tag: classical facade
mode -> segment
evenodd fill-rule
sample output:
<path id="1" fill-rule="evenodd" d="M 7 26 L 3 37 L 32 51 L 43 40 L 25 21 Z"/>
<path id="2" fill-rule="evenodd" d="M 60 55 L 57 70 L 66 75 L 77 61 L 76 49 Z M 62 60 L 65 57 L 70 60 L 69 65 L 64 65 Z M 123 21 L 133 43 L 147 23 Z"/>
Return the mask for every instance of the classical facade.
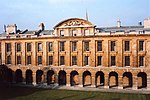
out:
<path id="1" fill-rule="evenodd" d="M 99 88 L 115 88 L 124 89 L 128 88 L 137 89 L 143 89 L 150 90 L 150 18 L 144 19 L 144 25 L 141 25 L 141 21 L 138 26 L 121 26 L 121 22 L 119 20 L 117 25 L 114 27 L 102 27 L 98 28 L 94 25 L 88 21 L 83 19 L 77 18 L 71 18 L 58 23 L 54 28 L 54 30 L 45 30 L 45 26 L 42 22 L 39 26 L 39 29 L 34 31 L 26 30 L 22 31 L 17 29 L 17 26 L 14 24 L 5 26 L 5 32 L 0 35 L 0 62 L 3 68 L 5 65 L 8 75 L 4 76 L 5 73 L 1 67 L 0 74 L 0 80 L 10 82 L 16 83 L 33 84 L 33 85 L 44 84 L 48 85 L 52 84 L 72 86 L 76 86 L 74 85 L 85 87 L 85 86 Z"/>

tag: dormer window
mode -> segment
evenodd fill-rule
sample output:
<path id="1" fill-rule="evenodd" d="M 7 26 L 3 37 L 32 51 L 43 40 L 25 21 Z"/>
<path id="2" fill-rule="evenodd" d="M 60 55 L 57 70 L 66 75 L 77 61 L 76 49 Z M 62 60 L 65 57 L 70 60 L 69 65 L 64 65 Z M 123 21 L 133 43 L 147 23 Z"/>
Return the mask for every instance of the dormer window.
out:
<path id="1" fill-rule="evenodd" d="M 64 36 L 64 30 L 60 30 L 60 36 Z"/>
<path id="2" fill-rule="evenodd" d="M 72 32 L 72 36 L 76 36 L 76 30 L 73 30 Z"/>

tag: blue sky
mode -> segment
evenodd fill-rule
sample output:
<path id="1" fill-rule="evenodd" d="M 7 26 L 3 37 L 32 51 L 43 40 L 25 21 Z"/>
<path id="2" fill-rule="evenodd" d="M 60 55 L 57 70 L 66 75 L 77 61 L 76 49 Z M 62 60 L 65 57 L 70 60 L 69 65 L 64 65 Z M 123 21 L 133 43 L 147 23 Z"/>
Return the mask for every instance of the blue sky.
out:
<path id="1" fill-rule="evenodd" d="M 122 25 L 137 25 L 138 21 L 142 21 L 143 23 L 144 18 L 146 18 L 150 17 L 150 0 L 1 0 L 0 3 L 0 34 L 3 30 L 3 26 L 9 24 L 17 24 L 18 28 L 22 30 L 28 29 L 30 30 L 34 30 L 38 28 L 39 23 L 43 22 L 44 24 L 45 22 L 46 29 L 53 29 L 54 26 L 59 22 L 65 19 L 74 17 L 85 18 L 86 10 L 87 9 L 90 23 L 91 22 L 99 27 L 104 26 L 116 26 L 117 24 L 117 20 L 120 19 L 122 23 Z"/>

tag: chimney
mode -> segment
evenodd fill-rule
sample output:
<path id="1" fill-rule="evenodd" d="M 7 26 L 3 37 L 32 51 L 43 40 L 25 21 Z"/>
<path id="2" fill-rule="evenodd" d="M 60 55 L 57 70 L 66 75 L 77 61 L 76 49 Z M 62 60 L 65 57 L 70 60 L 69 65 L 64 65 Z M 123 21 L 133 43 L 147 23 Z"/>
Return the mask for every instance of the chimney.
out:
<path id="1" fill-rule="evenodd" d="M 121 26 L 121 21 L 119 19 L 117 22 L 118 28 L 122 27 Z"/>
<path id="2" fill-rule="evenodd" d="M 44 31 L 42 30 L 46 30 L 45 29 L 44 23 L 40 23 L 39 28 L 39 30 Z"/>
<path id="3" fill-rule="evenodd" d="M 17 27 L 16 24 L 9 24 L 8 26 L 7 24 L 6 30 L 7 34 L 14 33 L 15 35 L 17 31 Z"/>
<path id="4" fill-rule="evenodd" d="M 138 23 L 138 26 L 142 26 L 142 22 L 140 20 Z"/>
<path id="5" fill-rule="evenodd" d="M 145 18 L 144 21 L 144 28 L 150 28 L 150 18 Z"/>

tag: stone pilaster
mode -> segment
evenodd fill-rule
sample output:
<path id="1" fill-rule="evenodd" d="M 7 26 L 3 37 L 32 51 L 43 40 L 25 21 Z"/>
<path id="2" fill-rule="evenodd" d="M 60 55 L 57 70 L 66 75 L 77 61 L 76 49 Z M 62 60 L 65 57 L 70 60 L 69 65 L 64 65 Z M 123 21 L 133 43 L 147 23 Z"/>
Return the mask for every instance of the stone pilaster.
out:
<path id="1" fill-rule="evenodd" d="M 132 56 L 130 58 L 130 66 L 135 67 L 139 66 L 138 65 L 138 61 L 137 48 L 137 41 L 138 40 L 134 39 L 132 41 L 132 50 L 131 48 L 132 52 Z"/>
<path id="2" fill-rule="evenodd" d="M 82 87 L 83 87 L 83 80 L 82 75 L 79 75 L 79 86 Z"/>
<path id="3" fill-rule="evenodd" d="M 36 83 L 36 72 L 34 72 L 32 73 L 33 81 L 32 83 L 35 87 Z"/>
<path id="4" fill-rule="evenodd" d="M 5 64 L 6 60 L 6 52 L 5 47 L 6 49 L 5 44 L 5 42 L 3 41 L 1 41 L 1 49 L 2 47 L 1 51 L 2 55 L 1 53 L 2 60 L 2 64 Z"/>
<path id="5" fill-rule="evenodd" d="M 25 84 L 26 84 L 26 72 L 24 71 L 22 71 L 22 83 Z"/>
<path id="6" fill-rule="evenodd" d="M 78 60 L 77 58 L 78 62 L 78 66 L 83 66 L 83 45 L 82 41 L 78 41 L 77 43 L 78 55 Z"/>
<path id="7" fill-rule="evenodd" d="M 107 39 L 103 41 L 103 44 L 106 44 L 104 45 L 103 46 L 104 53 L 103 58 L 106 58 L 104 59 L 103 60 L 103 66 L 105 67 L 109 67 L 109 41 Z"/>
<path id="8" fill-rule="evenodd" d="M 47 64 L 47 46 L 45 40 L 43 43 L 43 47 L 42 45 L 43 49 L 43 65 L 46 66 Z"/>
<path id="9" fill-rule="evenodd" d="M 36 42 L 32 42 L 32 62 L 33 66 L 36 66 L 36 61 L 37 63 L 36 58 Z"/>
<path id="10" fill-rule="evenodd" d="M 66 86 L 71 86 L 70 83 L 70 74 L 68 74 L 66 75 L 67 79 L 66 82 Z"/>
<path id="11" fill-rule="evenodd" d="M 133 85 L 132 89 L 137 90 L 138 85 L 137 80 L 137 76 L 133 76 Z"/>
<path id="12" fill-rule="evenodd" d="M 12 52 L 11 59 L 11 64 L 14 65 L 16 64 L 16 50 L 15 46 L 16 48 L 16 44 L 17 43 L 13 42 L 11 44 L 11 54 Z"/>
<path id="13" fill-rule="evenodd" d="M 104 88 L 107 88 L 105 89 L 109 88 L 109 76 L 110 75 L 106 74 L 105 74 L 104 78 L 105 76 L 104 81 Z"/>
<path id="14" fill-rule="evenodd" d="M 22 54 L 21 58 L 22 56 L 21 61 L 22 65 L 25 65 L 26 63 L 26 58 L 25 60 L 26 56 L 25 54 L 26 50 L 25 48 L 26 48 L 25 42 L 22 42 L 21 45 L 21 50 Z"/>
<path id="15" fill-rule="evenodd" d="M 59 64 L 59 55 L 58 57 L 59 53 L 58 55 L 59 47 L 59 42 L 58 41 L 54 41 L 53 43 L 54 47 L 53 45 L 54 49 L 53 48 L 54 52 L 55 50 L 54 55 L 53 61 L 54 59 L 53 63 L 54 61 L 54 66 L 58 66 Z"/>
<path id="16" fill-rule="evenodd" d="M 150 90 L 150 76 L 147 76 L 147 90 Z"/>
<path id="17" fill-rule="evenodd" d="M 96 47 L 95 40 L 93 38 L 90 42 L 90 52 L 91 50 L 90 57 L 90 66 L 95 67 L 96 65 L 96 58 L 95 60 L 96 56 L 96 51 L 95 53 L 96 49 L 95 45 Z"/>
<path id="18" fill-rule="evenodd" d="M 118 76 L 118 89 L 123 89 L 123 80 L 122 76 Z"/>
<path id="19" fill-rule="evenodd" d="M 71 61 L 69 60 L 71 59 L 70 55 L 71 57 L 70 52 L 71 49 L 70 46 L 71 48 L 70 43 L 71 45 L 70 41 L 66 41 L 65 44 L 65 49 L 66 53 L 65 60 L 65 64 L 66 66 L 70 66 L 71 65 Z"/>
<path id="20" fill-rule="evenodd" d="M 95 76 L 96 75 L 92 76 L 92 83 L 91 87 L 96 87 L 95 80 Z"/>

